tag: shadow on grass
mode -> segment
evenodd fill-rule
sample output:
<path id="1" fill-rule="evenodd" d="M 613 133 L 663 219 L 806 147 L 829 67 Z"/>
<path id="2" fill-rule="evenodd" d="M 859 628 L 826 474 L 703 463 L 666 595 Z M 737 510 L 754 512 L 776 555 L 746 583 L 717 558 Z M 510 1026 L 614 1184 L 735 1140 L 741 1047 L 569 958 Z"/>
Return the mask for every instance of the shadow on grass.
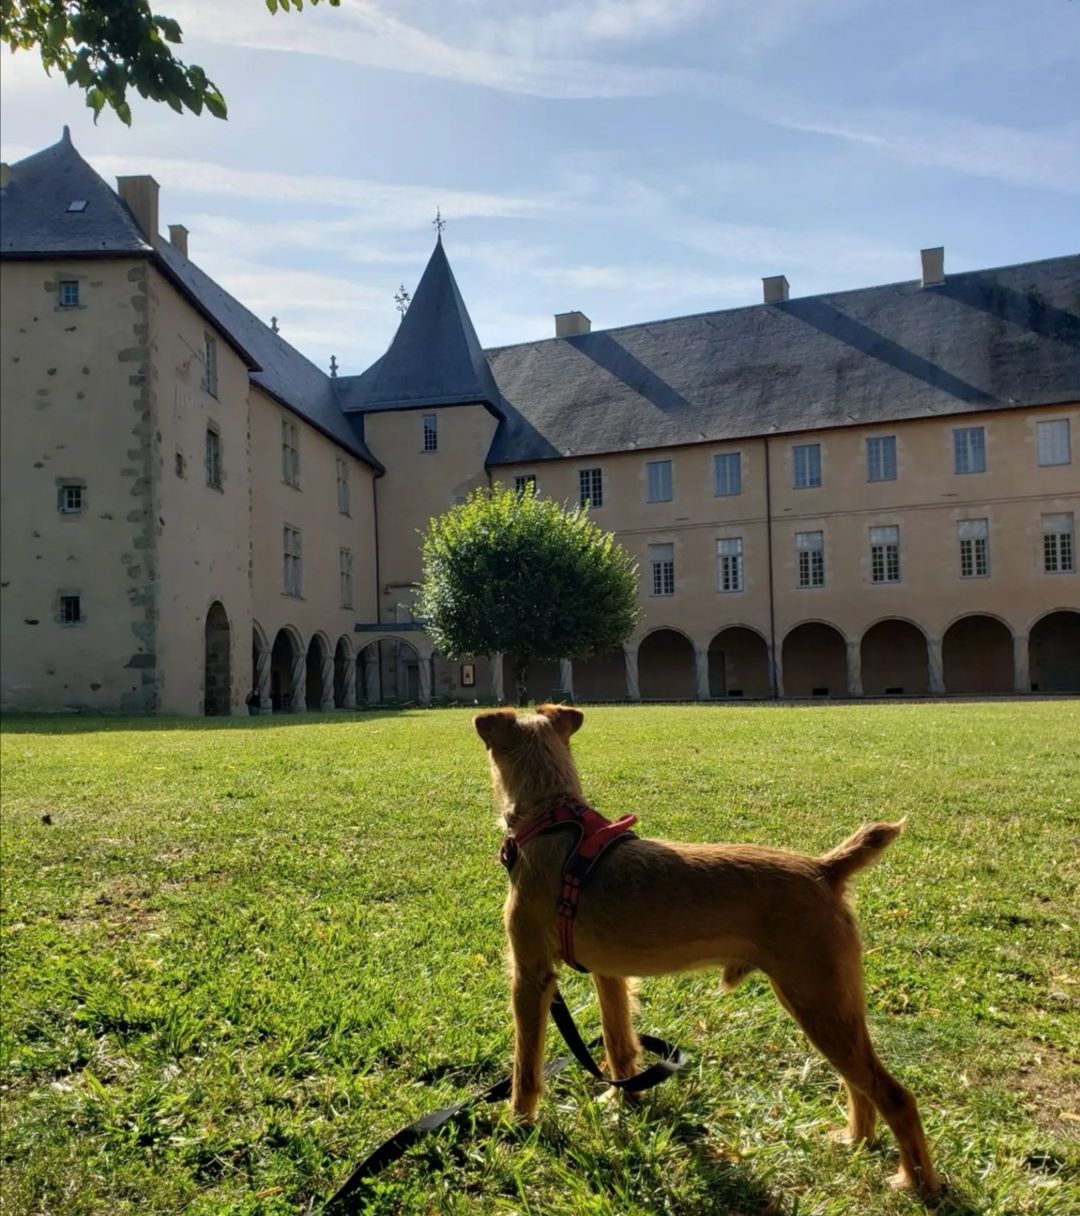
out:
<path id="1" fill-rule="evenodd" d="M 382 718 L 396 718 L 430 712 L 430 707 L 410 706 L 351 709 L 305 713 L 286 713 L 246 716 L 193 718 L 189 717 L 131 717 L 91 714 L 24 714 L 0 716 L 0 734 L 49 734 L 60 735 L 88 733 L 177 731 L 216 732 L 239 730 L 262 730 L 353 722 L 358 726 Z M 477 709 L 481 706 L 457 706 L 453 708 Z"/>

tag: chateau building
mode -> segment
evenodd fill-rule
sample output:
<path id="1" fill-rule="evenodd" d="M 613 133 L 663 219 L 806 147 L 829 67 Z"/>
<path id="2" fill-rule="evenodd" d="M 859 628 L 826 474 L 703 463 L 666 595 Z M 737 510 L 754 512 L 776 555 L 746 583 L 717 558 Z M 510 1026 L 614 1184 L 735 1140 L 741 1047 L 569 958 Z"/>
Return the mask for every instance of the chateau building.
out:
<path id="1" fill-rule="evenodd" d="M 762 303 L 594 333 L 580 311 L 556 316 L 554 338 L 483 350 L 439 239 L 387 353 L 359 377 L 323 373 L 197 267 L 180 224 L 159 236 L 159 188 L 151 177 L 120 177 L 115 192 L 77 153 L 66 130 L 59 143 L 0 171 L 2 498 L 0 702 L 8 709 L 231 714 L 255 692 L 263 711 L 292 712 L 398 701 L 501 699 L 510 657 L 444 660 L 411 613 L 422 532 L 429 518 L 494 480 L 582 503 L 639 561 L 643 621 L 620 652 L 530 671 L 531 691 L 592 701 L 1080 692 L 1080 587 L 1075 530 L 1080 500 L 1080 256 L 947 275 L 942 250 L 924 250 L 917 280 L 794 299 L 783 276 L 765 279 Z"/>

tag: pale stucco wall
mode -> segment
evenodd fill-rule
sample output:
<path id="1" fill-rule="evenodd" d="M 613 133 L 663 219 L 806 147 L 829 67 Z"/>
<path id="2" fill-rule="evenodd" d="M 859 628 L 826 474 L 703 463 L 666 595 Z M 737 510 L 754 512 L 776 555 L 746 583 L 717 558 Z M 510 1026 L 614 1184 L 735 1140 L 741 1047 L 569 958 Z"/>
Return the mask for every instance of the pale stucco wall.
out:
<path id="1" fill-rule="evenodd" d="M 154 270 L 150 280 L 153 307 L 151 367 L 157 402 L 156 501 L 155 529 L 159 583 L 158 662 L 161 710 L 194 715 L 204 710 L 204 650 L 207 613 L 214 602 L 221 602 L 229 621 L 230 710 L 242 712 L 249 687 L 251 599 L 249 538 L 251 532 L 248 421 L 248 372 L 246 364 L 213 327 Z M 208 485 L 206 465 L 206 431 L 211 425 L 220 434 L 221 488 Z M 203 386 L 205 335 L 216 338 L 217 396 Z"/>
<path id="2" fill-rule="evenodd" d="M 157 704 L 155 570 L 151 479 L 156 409 L 149 365 L 147 263 L 139 260 L 54 260 L 0 264 L 0 369 L 3 540 L 0 549 L 3 647 L 0 662 L 0 703 L 24 709 L 121 709 L 133 712 L 154 711 Z M 84 507 L 78 516 L 58 513 L 58 482 L 83 482 Z M 69 627 L 58 623 L 59 594 L 79 593 L 85 620 Z M 57 293 L 60 279 L 79 282 L 79 307 L 60 308 Z"/>
<path id="3" fill-rule="evenodd" d="M 252 562 L 253 616 L 271 648 L 280 630 L 286 629 L 305 653 L 317 635 L 330 658 L 341 641 L 353 663 L 363 637 L 352 630 L 355 623 L 374 621 L 376 600 L 374 522 L 372 483 L 374 471 L 253 385 L 250 396 L 250 421 L 252 484 Z M 286 595 L 283 574 L 283 529 L 286 524 L 300 530 L 302 539 L 302 595 Z M 297 424 L 300 456 L 299 487 L 286 484 L 282 472 L 282 419 Z M 353 557 L 353 608 L 341 607 L 339 550 L 350 549 Z M 349 515 L 338 511 L 336 459 L 346 460 L 349 482 Z M 244 637 L 247 688 L 251 688 L 251 628 Z"/>
<path id="4" fill-rule="evenodd" d="M 728 444 L 707 444 L 493 468 L 492 477 L 511 485 L 516 474 L 535 473 L 539 493 L 576 502 L 579 470 L 598 466 L 604 473 L 604 506 L 592 512 L 598 525 L 613 531 L 640 563 L 644 619 L 629 644 L 633 650 L 658 629 L 679 631 L 698 652 L 699 689 L 709 684 L 703 653 L 740 640 L 722 630 L 746 625 L 767 642 L 772 634 L 768 592 L 769 559 L 765 493 L 765 451 L 768 446 L 772 509 L 773 609 L 778 675 L 783 682 L 782 652 L 785 636 L 803 622 L 820 621 L 833 625 L 857 653 L 863 634 L 881 619 L 901 618 L 917 625 L 932 653 L 953 621 L 972 613 L 987 614 L 1004 621 L 1022 651 L 1031 627 L 1043 615 L 1062 608 L 1080 610 L 1080 574 L 1046 574 L 1043 569 L 1041 515 L 1071 511 L 1080 519 L 1080 409 L 1071 404 L 788 435 Z M 960 578 L 957 521 L 987 518 L 990 541 L 990 575 L 984 578 Z M 901 582 L 874 585 L 870 572 L 869 527 L 899 525 L 901 542 Z M 795 533 L 823 531 L 827 576 L 821 588 L 798 587 Z M 1072 464 L 1047 467 L 1038 465 L 1036 423 L 1062 417 L 1070 419 Z M 954 473 L 953 428 L 982 425 L 986 434 L 986 473 Z M 745 590 L 733 593 L 718 590 L 717 539 L 742 536 Z M 867 480 L 866 439 L 872 435 L 896 435 L 898 479 L 873 483 Z M 651 595 L 648 546 L 673 543 L 677 586 L 673 596 Z M 742 452 L 742 494 L 713 496 L 713 454 L 734 449 Z M 792 447 L 804 443 L 821 444 L 822 486 L 803 489 L 793 487 Z M 672 687 L 685 688 L 690 651 L 666 638 L 663 662 L 645 651 L 646 669 L 662 666 Z M 646 462 L 657 459 L 672 460 L 673 499 L 666 503 L 646 503 Z M 835 653 L 822 661 L 832 695 L 838 695 Z M 803 685 L 806 665 L 798 662 L 797 683 Z"/>

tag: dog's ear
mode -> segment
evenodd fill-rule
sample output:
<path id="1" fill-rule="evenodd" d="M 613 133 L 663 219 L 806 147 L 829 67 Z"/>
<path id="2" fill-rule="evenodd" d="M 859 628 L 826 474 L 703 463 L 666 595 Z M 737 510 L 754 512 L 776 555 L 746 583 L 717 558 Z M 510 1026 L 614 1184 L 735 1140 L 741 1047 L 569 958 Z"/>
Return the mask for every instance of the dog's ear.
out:
<path id="1" fill-rule="evenodd" d="M 565 742 L 581 727 L 584 719 L 584 713 L 578 709 L 563 705 L 545 704 L 537 707 L 537 712 L 547 718 L 551 723 L 557 735 Z"/>
<path id="2" fill-rule="evenodd" d="M 506 748 L 512 745 L 518 728 L 516 711 L 511 707 L 479 713 L 474 718 L 475 729 L 489 750 L 495 746 Z"/>

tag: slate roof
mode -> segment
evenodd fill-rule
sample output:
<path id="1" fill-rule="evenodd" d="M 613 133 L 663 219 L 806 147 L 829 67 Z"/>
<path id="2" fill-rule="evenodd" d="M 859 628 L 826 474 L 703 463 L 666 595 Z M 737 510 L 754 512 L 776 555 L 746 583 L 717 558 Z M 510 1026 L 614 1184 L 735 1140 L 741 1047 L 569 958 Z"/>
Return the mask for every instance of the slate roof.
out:
<path id="1" fill-rule="evenodd" d="M 61 253 L 103 256 L 117 253 L 150 254 L 150 247 L 126 204 L 75 150 L 65 125 L 61 141 L 12 165 L 11 181 L 3 191 L 0 206 L 0 251 L 3 255 L 44 256 Z M 68 212 L 68 205 L 75 200 L 83 200 L 88 204 L 82 212 Z"/>
<path id="2" fill-rule="evenodd" d="M 508 409 L 494 439 L 488 464 L 502 464 L 909 419 L 1080 399 L 1080 254 L 998 269 L 949 275 L 945 284 L 926 288 L 907 282 L 686 317 L 488 350 L 487 356 Z"/>
<path id="3" fill-rule="evenodd" d="M 364 444 L 360 425 L 343 415 L 336 401 L 332 379 L 302 355 L 165 240 L 159 238 L 152 247 L 126 204 L 76 151 L 65 126 L 61 141 L 11 166 L 11 181 L 0 193 L 0 256 L 9 258 L 68 256 L 143 256 L 151 259 L 184 296 L 223 334 L 249 366 L 250 380 L 346 449 L 377 468 L 383 468 Z M 84 211 L 68 212 L 68 204 L 77 198 L 88 202 Z"/>
<path id="4" fill-rule="evenodd" d="M 497 411 L 500 396 L 442 245 L 440 236 L 407 310 L 386 353 L 358 377 L 341 377 L 337 382 L 338 399 L 346 412 L 367 412 L 480 402 Z"/>

